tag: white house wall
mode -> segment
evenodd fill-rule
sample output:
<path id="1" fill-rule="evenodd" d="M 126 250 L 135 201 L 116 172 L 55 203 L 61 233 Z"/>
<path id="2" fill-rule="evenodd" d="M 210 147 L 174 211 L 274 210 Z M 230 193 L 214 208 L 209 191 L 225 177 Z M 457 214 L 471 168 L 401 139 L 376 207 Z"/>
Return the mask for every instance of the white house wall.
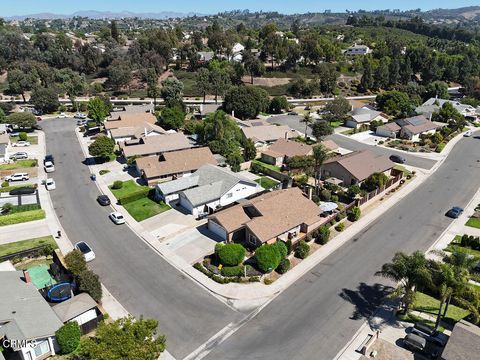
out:
<path id="1" fill-rule="evenodd" d="M 71 321 L 75 321 L 80 325 L 84 324 L 96 318 L 97 316 L 96 310 L 94 309 L 92 309 L 78 316 L 71 320 Z"/>

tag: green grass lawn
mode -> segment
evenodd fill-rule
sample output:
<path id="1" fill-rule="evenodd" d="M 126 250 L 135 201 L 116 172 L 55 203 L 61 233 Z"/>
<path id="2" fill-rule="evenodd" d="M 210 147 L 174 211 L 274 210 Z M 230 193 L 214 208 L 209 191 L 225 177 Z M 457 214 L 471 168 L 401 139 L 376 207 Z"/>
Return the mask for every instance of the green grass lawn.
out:
<path id="1" fill-rule="evenodd" d="M 0 245 L 0 257 L 1 257 L 23 251 L 49 244 L 52 244 L 56 248 L 58 248 L 57 244 L 52 236 L 44 236 L 46 237 L 41 237 L 10 243 L 8 244 Z"/>
<path id="2" fill-rule="evenodd" d="M 34 145 L 38 144 L 38 136 L 27 136 L 27 140 L 26 141 L 30 142 L 30 144 Z M 19 136 L 11 136 L 10 139 L 12 143 L 19 141 Z"/>
<path id="3" fill-rule="evenodd" d="M 252 163 L 254 163 L 260 166 L 274 171 L 281 172 L 281 168 L 277 166 L 265 163 L 259 160 L 252 160 Z"/>
<path id="4" fill-rule="evenodd" d="M 5 226 L 32 221 L 44 219 L 45 217 L 45 211 L 42 209 L 33 210 L 20 212 L 14 212 L 10 214 L 0 216 L 0 226 Z"/>
<path id="5" fill-rule="evenodd" d="M 334 122 L 330 122 L 330 125 L 334 128 L 336 128 L 343 125 L 343 121 L 332 121 Z"/>
<path id="6" fill-rule="evenodd" d="M 419 311 L 429 314 L 433 316 L 437 316 L 439 307 L 440 305 L 440 301 L 426 294 L 419 292 L 417 292 L 415 301 L 413 305 L 413 309 Z M 471 313 L 467 310 L 463 309 L 454 305 L 450 304 L 448 308 L 447 315 L 445 319 L 446 321 L 450 321 L 457 322 L 465 317 Z"/>
<path id="7" fill-rule="evenodd" d="M 24 168 L 34 167 L 38 165 L 38 163 L 37 159 L 27 159 L 23 160 L 18 160 L 12 163 L 8 164 L 4 164 L 0 165 L 0 170 L 13 170 L 17 169 Z"/>
<path id="8" fill-rule="evenodd" d="M 27 188 L 34 187 L 34 184 L 25 184 L 23 185 L 16 185 L 12 186 L 0 187 L 0 193 L 9 192 L 14 189 L 18 188 L 29 187 Z"/>
<path id="9" fill-rule="evenodd" d="M 141 221 L 166 211 L 171 207 L 163 203 L 158 203 L 146 197 L 141 199 L 130 202 L 124 205 L 123 206 L 136 221 Z"/>
<path id="10" fill-rule="evenodd" d="M 268 177 L 264 176 L 262 176 L 262 177 L 254 181 L 259 184 L 265 189 L 267 189 L 267 190 L 272 188 L 279 184 L 279 182 L 272 179 Z"/>
<path id="11" fill-rule="evenodd" d="M 431 321 L 415 315 L 411 313 L 407 313 L 409 314 L 399 314 L 398 316 L 398 320 L 406 322 L 415 323 L 419 322 L 429 326 L 433 328 L 435 325 L 435 323 Z M 438 329 L 440 332 L 444 332 L 445 328 L 441 326 L 440 325 Z"/>
<path id="12" fill-rule="evenodd" d="M 127 180 L 129 181 L 124 181 L 121 189 L 112 189 L 112 186 L 109 187 L 115 197 L 118 199 L 127 195 L 129 195 L 138 191 L 143 188 L 149 188 L 145 186 L 140 186 L 133 180 Z"/>
<path id="13" fill-rule="evenodd" d="M 470 218 L 466 223 L 465 225 L 468 226 L 476 228 L 480 228 L 480 219 L 474 218 Z"/>
<path id="14" fill-rule="evenodd" d="M 412 175 L 412 173 L 407 169 L 403 166 L 401 165 L 395 165 L 394 168 L 395 170 L 402 171 L 404 176 Z"/>

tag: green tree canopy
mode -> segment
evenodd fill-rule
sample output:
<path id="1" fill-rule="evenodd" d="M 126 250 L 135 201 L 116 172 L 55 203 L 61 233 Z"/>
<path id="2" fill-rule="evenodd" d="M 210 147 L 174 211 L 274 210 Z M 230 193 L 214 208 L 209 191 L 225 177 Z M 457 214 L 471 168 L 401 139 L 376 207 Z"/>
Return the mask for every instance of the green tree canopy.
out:
<path id="1" fill-rule="evenodd" d="M 381 187 L 385 186 L 386 182 L 388 181 L 388 177 L 384 173 L 376 172 L 369 176 L 362 184 L 362 188 L 369 192 Z"/>
<path id="2" fill-rule="evenodd" d="M 100 302 L 102 297 L 102 289 L 100 281 L 99 276 L 90 270 L 84 270 L 78 275 L 79 289 L 81 291 L 88 293 L 96 302 Z"/>
<path id="3" fill-rule="evenodd" d="M 246 139 L 243 144 L 244 150 L 243 155 L 246 161 L 249 161 L 255 159 L 257 151 L 254 143 L 252 139 Z"/>
<path id="4" fill-rule="evenodd" d="M 56 89 L 52 87 L 38 87 L 33 90 L 31 95 L 30 102 L 34 105 L 36 109 L 40 110 L 43 113 L 49 113 L 53 112 L 57 110 L 60 104 L 58 98 L 58 93 Z"/>
<path id="5" fill-rule="evenodd" d="M 89 145 L 88 149 L 91 156 L 101 158 L 107 158 L 111 156 L 114 152 L 115 143 L 114 140 L 106 136 L 98 136 L 93 143 Z"/>
<path id="6" fill-rule="evenodd" d="M 172 129 L 176 130 L 184 126 L 185 120 L 185 115 L 181 108 L 176 106 L 174 107 L 166 107 L 161 111 L 161 115 L 159 121 L 161 126 L 167 129 Z"/>
<path id="7" fill-rule="evenodd" d="M 74 275 L 79 275 L 79 274 L 87 269 L 85 259 L 83 255 L 79 250 L 75 249 L 67 254 L 65 257 L 65 261 L 66 265 L 70 272 Z"/>
<path id="8" fill-rule="evenodd" d="M 405 117 L 409 116 L 413 114 L 415 108 L 418 104 L 408 96 L 408 94 L 398 91 L 395 90 L 391 91 L 387 91 L 381 94 L 377 95 L 376 101 L 380 110 L 389 115 L 397 117 Z"/>
<path id="9" fill-rule="evenodd" d="M 319 120 L 321 121 L 316 121 L 312 126 L 312 135 L 318 140 L 320 140 L 329 135 L 333 134 L 334 130 L 332 126 L 327 122 L 323 120 Z"/>
<path id="10" fill-rule="evenodd" d="M 324 109 L 326 113 L 323 115 L 323 119 L 330 122 L 335 121 L 343 121 L 346 119 L 347 115 L 351 110 L 351 106 L 349 102 L 343 97 L 338 96 L 332 101 L 327 103 Z"/>
<path id="11" fill-rule="evenodd" d="M 269 103 L 268 93 L 264 90 L 256 87 L 239 86 L 233 87 L 226 93 L 224 101 L 224 108 L 229 113 L 234 112 L 235 117 L 243 119 L 255 118 L 259 113 L 267 110 Z"/>
<path id="12" fill-rule="evenodd" d="M 32 113 L 28 112 L 19 112 L 17 113 L 13 113 L 9 115 L 5 118 L 6 123 L 17 126 L 20 128 L 31 128 L 36 124 L 36 120 L 34 115 Z"/>
<path id="13" fill-rule="evenodd" d="M 286 97 L 284 96 L 275 96 L 270 102 L 269 109 L 269 113 L 276 114 L 281 114 L 283 110 L 287 110 L 289 109 L 289 105 Z"/>
<path id="14" fill-rule="evenodd" d="M 175 78 L 168 78 L 162 82 L 162 86 L 160 92 L 161 96 L 164 100 L 166 107 L 173 107 L 179 105 L 183 103 L 183 92 L 184 86 L 180 81 Z"/>
<path id="15" fill-rule="evenodd" d="M 103 123 L 108 115 L 109 113 L 109 107 L 103 99 L 99 97 L 95 97 L 95 98 L 90 99 L 88 103 L 88 117 L 96 121 L 97 122 Z"/>
<path id="16" fill-rule="evenodd" d="M 271 271 L 275 270 L 278 266 L 282 258 L 282 255 L 278 247 L 274 244 L 269 245 L 267 244 L 256 249 L 255 253 L 254 258 L 259 269 L 261 271 L 265 273 Z"/>

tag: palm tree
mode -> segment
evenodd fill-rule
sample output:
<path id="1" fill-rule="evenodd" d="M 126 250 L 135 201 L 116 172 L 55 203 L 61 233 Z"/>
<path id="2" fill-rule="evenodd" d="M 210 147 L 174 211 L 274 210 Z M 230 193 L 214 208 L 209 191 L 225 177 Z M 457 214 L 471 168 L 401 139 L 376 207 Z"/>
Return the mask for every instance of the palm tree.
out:
<path id="1" fill-rule="evenodd" d="M 313 119 L 310 113 L 311 112 L 306 112 L 303 117 L 300 121 L 300 122 L 305 124 L 305 138 L 307 138 L 307 134 L 308 126 L 312 124 L 313 123 Z"/>
<path id="2" fill-rule="evenodd" d="M 427 266 L 428 262 L 422 252 L 416 250 L 412 255 L 408 255 L 401 252 L 395 254 L 391 263 L 387 263 L 383 265 L 381 270 L 375 273 L 375 275 L 384 277 L 400 283 L 394 293 L 395 294 L 401 297 L 401 303 L 406 314 L 415 299 L 416 289 L 418 286 L 422 287 L 429 286 L 432 280 L 430 271 Z"/>
<path id="3" fill-rule="evenodd" d="M 317 191 L 318 187 L 318 183 L 320 176 L 320 169 L 323 164 L 328 158 L 329 156 L 327 148 L 322 144 L 321 143 L 313 147 L 313 154 L 315 161 L 315 166 L 314 164 L 315 172 L 314 170 L 315 184 L 315 190 Z"/>

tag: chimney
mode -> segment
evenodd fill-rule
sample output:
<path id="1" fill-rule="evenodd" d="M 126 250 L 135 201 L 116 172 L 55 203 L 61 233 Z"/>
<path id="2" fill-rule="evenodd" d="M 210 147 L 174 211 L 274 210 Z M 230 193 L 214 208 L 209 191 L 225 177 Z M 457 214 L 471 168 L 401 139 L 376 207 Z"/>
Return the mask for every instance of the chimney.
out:
<path id="1" fill-rule="evenodd" d="M 145 126 L 144 131 L 144 136 L 147 137 L 147 129 Z"/>
<path id="2" fill-rule="evenodd" d="M 288 132 L 285 132 L 285 140 L 288 140 Z"/>
<path id="3" fill-rule="evenodd" d="M 312 187 L 308 187 L 308 196 L 309 200 L 312 200 L 313 193 L 313 189 Z"/>
<path id="4" fill-rule="evenodd" d="M 27 283 L 31 283 L 31 280 L 28 270 L 23 270 L 24 277 L 24 281 Z"/>

